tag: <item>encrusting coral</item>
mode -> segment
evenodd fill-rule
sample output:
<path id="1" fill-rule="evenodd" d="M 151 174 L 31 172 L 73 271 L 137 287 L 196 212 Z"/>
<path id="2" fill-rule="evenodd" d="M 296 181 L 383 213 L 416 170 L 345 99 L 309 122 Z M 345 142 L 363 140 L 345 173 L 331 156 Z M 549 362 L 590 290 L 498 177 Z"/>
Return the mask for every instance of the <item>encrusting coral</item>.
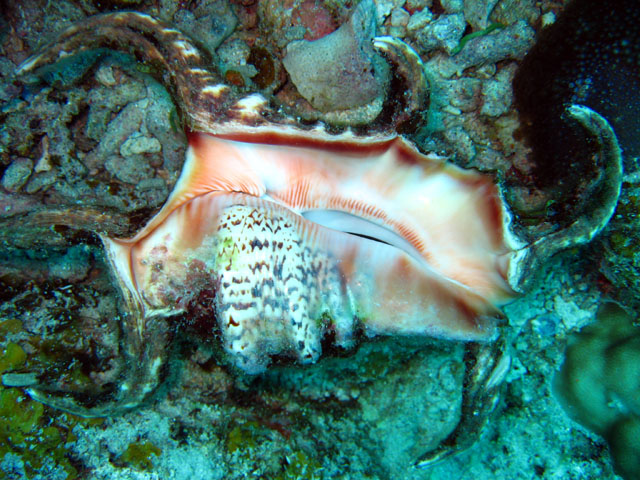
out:
<path id="1" fill-rule="evenodd" d="M 575 420 L 606 439 L 611 449 L 617 472 L 626 479 L 637 479 L 640 471 L 640 443 L 637 436 L 640 424 L 640 329 L 634 323 L 635 319 L 615 303 L 608 303 L 599 308 L 596 322 L 578 333 L 568 347 L 564 364 L 555 379 L 555 391 L 568 414 Z"/>

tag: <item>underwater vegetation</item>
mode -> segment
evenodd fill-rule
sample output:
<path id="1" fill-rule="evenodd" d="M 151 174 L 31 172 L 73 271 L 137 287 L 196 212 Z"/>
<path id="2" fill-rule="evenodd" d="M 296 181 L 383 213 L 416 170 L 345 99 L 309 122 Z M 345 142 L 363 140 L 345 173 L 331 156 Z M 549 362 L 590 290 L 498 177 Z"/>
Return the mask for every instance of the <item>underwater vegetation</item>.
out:
<path id="1" fill-rule="evenodd" d="M 78 472 L 66 445 L 75 439 L 72 429 L 78 420 L 74 416 L 60 416 L 55 419 L 45 412 L 46 406 L 29 398 L 19 389 L 0 386 L 0 456 L 8 467 L 3 469 L 18 475 L 30 476 L 37 472 L 54 472 L 60 469 L 66 473 L 66 478 L 70 480 L 77 478 Z M 0 374 L 20 367 L 27 361 L 27 353 L 17 344 L 9 341 L 4 349 L 0 349 Z M 0 322 L 0 339 L 4 340 L 8 334 L 15 334 L 22 330 L 22 323 L 14 319 L 8 319 Z"/>
<path id="2" fill-rule="evenodd" d="M 584 426 L 604 437 L 608 442 L 618 473 L 628 480 L 640 478 L 640 330 L 636 318 L 614 303 L 606 303 L 599 309 L 595 323 L 584 328 L 570 340 L 565 360 L 555 379 L 555 391 L 569 415 Z"/>

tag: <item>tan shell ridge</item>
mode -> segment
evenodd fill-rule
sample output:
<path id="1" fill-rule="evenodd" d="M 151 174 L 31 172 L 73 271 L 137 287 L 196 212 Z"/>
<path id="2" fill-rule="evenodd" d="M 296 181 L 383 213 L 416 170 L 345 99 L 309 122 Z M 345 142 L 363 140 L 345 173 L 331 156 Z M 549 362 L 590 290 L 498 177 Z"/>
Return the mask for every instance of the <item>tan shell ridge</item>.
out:
<path id="1" fill-rule="evenodd" d="M 96 15 L 80 21 L 67 28 L 58 37 L 20 65 L 16 73 L 20 75 L 39 72 L 42 68 L 54 65 L 61 59 L 101 48 L 106 48 L 133 54 L 136 58 L 152 67 L 158 77 L 171 91 L 172 96 L 180 100 L 177 106 L 181 108 L 183 118 L 199 101 L 200 92 L 205 85 L 222 84 L 219 76 L 208 68 L 212 63 L 211 57 L 193 45 L 192 41 L 178 30 L 170 28 L 149 15 L 135 12 L 121 12 Z M 222 95 L 218 100 L 219 109 L 225 108 L 225 99 Z"/>
<path id="2" fill-rule="evenodd" d="M 63 31 L 57 39 L 20 65 L 17 75 L 36 73 L 66 57 L 101 48 L 107 48 L 134 54 L 137 59 L 153 67 L 156 76 L 169 90 L 187 129 L 215 134 L 282 132 L 285 126 L 293 133 L 319 129 L 322 124 L 300 125 L 293 112 L 258 93 L 245 91 L 224 84 L 220 75 L 214 68 L 210 56 L 197 47 L 186 35 L 145 14 L 134 12 L 120 12 L 97 15 L 77 23 Z M 373 123 L 352 132 L 356 135 L 398 131 L 398 127 L 409 129 L 414 126 L 412 120 L 420 119 L 428 104 L 428 85 L 421 60 L 415 51 L 401 40 L 391 37 L 375 37 L 374 47 L 387 59 L 394 69 L 394 80 L 381 115 Z M 330 136 L 341 133 L 345 129 L 321 127 L 324 133 Z"/>

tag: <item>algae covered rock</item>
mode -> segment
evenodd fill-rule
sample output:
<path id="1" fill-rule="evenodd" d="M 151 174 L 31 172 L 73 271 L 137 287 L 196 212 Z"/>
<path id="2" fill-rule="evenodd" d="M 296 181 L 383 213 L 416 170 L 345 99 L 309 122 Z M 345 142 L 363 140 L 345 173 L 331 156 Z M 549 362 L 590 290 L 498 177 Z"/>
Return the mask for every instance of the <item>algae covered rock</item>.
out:
<path id="1" fill-rule="evenodd" d="M 609 444 L 617 472 L 628 480 L 638 478 L 638 460 L 640 456 L 640 443 L 638 434 L 640 429 L 640 329 L 634 323 L 634 318 L 617 304 L 607 303 L 599 308 L 596 323 L 584 328 L 568 345 L 564 364 L 555 379 L 555 393 L 569 416 L 594 432 L 604 437 Z"/>

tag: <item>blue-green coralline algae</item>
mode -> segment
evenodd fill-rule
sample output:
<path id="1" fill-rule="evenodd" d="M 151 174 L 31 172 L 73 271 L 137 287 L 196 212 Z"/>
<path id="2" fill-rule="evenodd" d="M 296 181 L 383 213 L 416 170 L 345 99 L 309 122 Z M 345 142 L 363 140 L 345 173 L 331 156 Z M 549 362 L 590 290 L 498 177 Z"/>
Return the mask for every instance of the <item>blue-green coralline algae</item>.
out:
<path id="1" fill-rule="evenodd" d="M 636 0 L 576 0 L 570 3 L 554 24 L 540 32 L 536 44 L 524 59 L 514 79 L 514 92 L 517 107 L 523 120 L 524 132 L 533 151 L 532 158 L 534 165 L 532 180 L 538 187 L 555 189 L 566 200 L 555 204 L 556 213 L 571 214 L 576 200 L 576 189 L 583 180 L 597 175 L 597 167 L 590 163 L 592 144 L 586 136 L 583 129 L 563 115 L 568 104 L 582 104 L 599 112 L 611 123 L 616 133 L 626 161 L 640 154 L 640 137 L 636 134 L 640 129 L 640 3 Z"/>

